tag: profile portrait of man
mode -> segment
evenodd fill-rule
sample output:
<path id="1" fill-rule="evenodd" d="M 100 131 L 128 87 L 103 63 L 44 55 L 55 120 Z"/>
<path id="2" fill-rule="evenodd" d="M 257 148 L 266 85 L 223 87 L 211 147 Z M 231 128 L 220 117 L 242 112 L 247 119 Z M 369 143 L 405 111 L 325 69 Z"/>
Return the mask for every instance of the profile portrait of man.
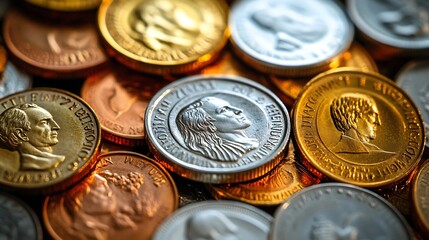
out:
<path id="1" fill-rule="evenodd" d="M 336 153 L 367 154 L 373 152 L 380 152 L 393 154 L 395 153 L 383 150 L 374 144 L 370 143 L 370 141 L 376 138 L 377 127 L 381 126 L 381 122 L 378 109 L 374 100 L 374 99 L 367 95 L 358 93 L 346 93 L 333 100 L 330 106 L 330 110 L 331 116 L 337 130 L 341 132 L 340 140 L 332 147 L 332 151 Z"/>
<path id="2" fill-rule="evenodd" d="M 212 210 L 205 210 L 197 213 L 193 215 L 187 220 L 185 230 L 187 240 L 239 240 L 238 234 L 239 230 L 238 226 L 233 223 L 229 218 L 222 213 L 218 211 Z"/>
<path id="3" fill-rule="evenodd" d="M 213 160 L 226 161 L 236 161 L 246 153 L 258 147 L 260 142 L 257 139 L 248 137 L 244 130 L 252 124 L 239 108 L 233 106 L 228 102 L 222 99 L 215 97 L 203 97 L 184 108 L 178 115 L 176 122 L 185 144 L 189 149 Z"/>
<path id="4" fill-rule="evenodd" d="M 65 159 L 65 156 L 54 154 L 52 147 L 58 143 L 58 131 L 60 127 L 54 120 L 52 115 L 45 109 L 35 104 L 27 104 L 11 107 L 0 114 L 0 147 L 11 151 L 15 151 L 19 152 L 20 158 L 20 170 L 45 170 L 56 166 Z"/>

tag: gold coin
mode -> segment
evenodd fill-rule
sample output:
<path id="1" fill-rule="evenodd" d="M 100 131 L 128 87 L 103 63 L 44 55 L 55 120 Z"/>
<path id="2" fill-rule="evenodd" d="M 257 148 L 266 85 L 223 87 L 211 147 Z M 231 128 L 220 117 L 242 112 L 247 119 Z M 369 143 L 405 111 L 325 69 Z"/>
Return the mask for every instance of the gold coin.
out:
<path id="1" fill-rule="evenodd" d="M 223 199 L 223 198 L 241 201 L 254 205 L 261 205 L 268 206 L 277 205 L 283 202 L 295 193 L 307 187 L 320 182 L 320 180 L 314 177 L 303 165 L 299 163 L 299 155 L 296 151 L 293 141 L 289 141 L 288 146 L 288 153 L 277 167 L 261 178 L 243 183 L 215 185 L 207 185 L 208 188 L 213 195 L 218 199 Z"/>
<path id="2" fill-rule="evenodd" d="M 118 61 L 133 69 L 154 74 L 177 74 L 191 71 L 209 64 L 225 45 L 228 37 L 227 24 L 228 7 L 224 1 L 201 0 L 197 1 L 187 0 L 176 1 L 172 0 L 106 0 L 100 7 L 98 17 L 99 28 L 110 53 L 115 56 Z"/>
<path id="3" fill-rule="evenodd" d="M 422 117 L 415 104 L 406 93 L 392 81 L 377 73 L 364 72 L 350 68 L 340 68 L 328 71 L 313 78 L 304 88 L 294 106 L 293 115 L 294 132 L 298 146 L 306 159 L 318 170 L 331 179 L 364 187 L 375 188 L 395 183 L 407 176 L 415 169 L 423 153 L 425 140 L 425 134 Z"/>
<path id="4" fill-rule="evenodd" d="M 378 72 L 378 68 L 373 58 L 369 54 L 362 46 L 355 42 L 354 42 L 348 51 L 342 54 L 341 61 L 337 61 L 330 65 L 330 69 L 334 69 L 340 67 L 355 67 L 360 69 L 363 71 L 369 71 Z M 285 100 L 284 100 L 287 105 L 292 105 L 298 96 L 304 86 L 309 80 L 308 78 L 294 78 L 296 79 L 282 77 L 271 75 L 270 78 L 271 81 L 277 88 L 278 95 L 284 96 Z"/>
<path id="5" fill-rule="evenodd" d="M 102 1 L 103 0 L 26 0 L 26 2 L 30 3 L 36 6 L 52 10 L 59 11 L 82 11 L 94 9 L 98 7 Z"/>
<path id="6" fill-rule="evenodd" d="M 412 198 L 413 214 L 414 219 L 417 224 L 422 231 L 422 232 L 429 236 L 429 161 L 426 160 L 426 162 L 419 170 L 413 181 L 411 193 Z"/>
<path id="7" fill-rule="evenodd" d="M 62 90 L 43 88 L 38 88 L 10 95 L 0 100 L 0 160 L 0 185 L 7 190 L 29 193 L 47 193 L 62 190 L 78 181 L 91 170 L 95 163 L 100 144 L 101 132 L 99 122 L 93 110 L 79 97 L 71 93 Z"/>

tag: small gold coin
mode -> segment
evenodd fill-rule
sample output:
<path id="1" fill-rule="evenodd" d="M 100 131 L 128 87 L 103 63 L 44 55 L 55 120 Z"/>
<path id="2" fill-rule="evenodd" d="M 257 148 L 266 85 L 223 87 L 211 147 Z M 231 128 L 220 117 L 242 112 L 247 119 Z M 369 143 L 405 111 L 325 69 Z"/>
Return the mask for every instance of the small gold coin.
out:
<path id="1" fill-rule="evenodd" d="M 224 1 L 201 0 L 197 1 L 187 0 L 176 1 L 172 0 L 109 0 L 103 2 L 99 9 L 98 20 L 99 28 L 110 53 L 115 56 L 118 61 L 136 70 L 156 74 L 177 74 L 191 71 L 209 64 L 225 45 L 228 37 L 227 24 L 228 7 Z"/>
<path id="2" fill-rule="evenodd" d="M 421 114 L 409 96 L 392 81 L 377 73 L 364 72 L 350 68 L 341 68 L 329 71 L 315 77 L 305 86 L 294 107 L 293 114 L 294 133 L 299 147 L 305 158 L 318 170 L 331 179 L 364 187 L 375 188 L 395 183 L 407 176 L 415 169 L 423 153 L 425 140 L 425 133 Z"/>
<path id="3" fill-rule="evenodd" d="M 419 170 L 413 181 L 411 194 L 412 198 L 413 214 L 413 219 L 418 225 L 422 232 L 428 236 L 429 234 L 429 161 L 426 160 L 426 162 Z"/>
<path id="4" fill-rule="evenodd" d="M 102 1 L 103 0 L 26 0 L 26 2 L 30 3 L 36 6 L 56 11 L 83 11 L 88 10 L 95 9 L 99 6 Z"/>
<path id="5" fill-rule="evenodd" d="M 8 190 L 24 193 L 48 193 L 62 190 L 78 181 L 91 170 L 95 164 L 101 137 L 101 132 L 99 122 L 93 110 L 79 97 L 71 93 L 62 90 L 45 88 L 38 88 L 10 95 L 0 100 L 0 186 Z"/>

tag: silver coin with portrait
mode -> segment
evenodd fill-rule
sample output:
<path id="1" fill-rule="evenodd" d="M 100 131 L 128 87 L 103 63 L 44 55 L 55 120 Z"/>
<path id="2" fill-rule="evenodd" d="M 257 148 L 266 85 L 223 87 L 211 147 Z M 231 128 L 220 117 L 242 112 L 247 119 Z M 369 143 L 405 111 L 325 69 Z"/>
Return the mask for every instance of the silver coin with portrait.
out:
<path id="1" fill-rule="evenodd" d="M 218 75 L 208 76 L 197 75 L 179 80 L 168 85 L 157 93 L 150 102 L 146 112 L 145 125 L 149 142 L 155 156 L 164 166 L 182 176 L 198 181 L 214 183 L 237 182 L 253 179 L 266 173 L 276 165 L 284 154 L 290 133 L 290 118 L 284 105 L 272 92 L 261 85 L 251 80 L 239 77 Z"/>

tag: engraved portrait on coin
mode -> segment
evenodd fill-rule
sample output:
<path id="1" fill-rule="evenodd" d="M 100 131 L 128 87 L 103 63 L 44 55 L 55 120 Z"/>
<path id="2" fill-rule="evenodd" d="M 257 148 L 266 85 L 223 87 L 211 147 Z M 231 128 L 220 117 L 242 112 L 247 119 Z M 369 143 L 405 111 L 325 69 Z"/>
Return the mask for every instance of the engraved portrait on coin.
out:
<path id="1" fill-rule="evenodd" d="M 332 147 L 331 151 L 338 153 L 345 153 L 358 154 L 374 152 L 382 152 L 394 154 L 395 153 L 382 150 L 376 145 L 369 142 L 376 138 L 376 131 L 378 126 L 381 126 L 381 122 L 378 109 L 374 100 L 374 99 L 367 95 L 358 93 L 347 93 L 341 95 L 333 100 L 330 106 L 332 119 L 337 130 L 341 132 L 341 136 L 338 142 Z"/>
<path id="2" fill-rule="evenodd" d="M 20 170 L 45 170 L 56 166 L 65 159 L 65 155 L 58 155 L 54 153 L 52 147 L 58 143 L 58 131 L 60 127 L 55 121 L 51 113 L 35 104 L 26 104 L 28 103 L 10 108 L 0 114 L 0 147 L 12 151 L 18 151 L 20 155 Z"/>
<path id="3" fill-rule="evenodd" d="M 216 97 L 204 97 L 191 104 L 179 113 L 177 120 L 177 124 L 187 147 L 213 160 L 228 161 L 237 161 L 239 157 L 259 146 L 258 139 L 248 137 L 244 131 L 247 128 L 252 124 L 243 113 L 243 110 L 233 106 L 228 102 Z"/>
<path id="4" fill-rule="evenodd" d="M 186 236 L 188 240 L 205 240 L 203 239 L 212 240 L 238 240 L 238 231 L 240 231 L 239 227 L 235 224 L 224 214 L 222 212 L 209 209 L 198 212 L 193 215 L 189 217 L 186 223 Z"/>

